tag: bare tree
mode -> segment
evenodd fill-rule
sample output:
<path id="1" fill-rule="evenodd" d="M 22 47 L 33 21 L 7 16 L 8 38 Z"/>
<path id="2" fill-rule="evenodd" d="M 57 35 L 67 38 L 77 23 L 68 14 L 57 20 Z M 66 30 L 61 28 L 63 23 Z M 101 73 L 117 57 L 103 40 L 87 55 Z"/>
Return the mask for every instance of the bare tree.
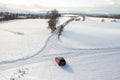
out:
<path id="1" fill-rule="evenodd" d="M 85 16 L 83 16 L 83 20 L 81 21 L 85 21 Z"/>
<path id="2" fill-rule="evenodd" d="M 54 11 L 53 9 L 49 15 L 49 19 L 51 20 L 48 21 L 48 25 L 51 30 L 51 32 L 55 31 L 56 27 L 56 25 L 58 21 L 57 19 L 60 15 L 56 9 L 54 9 Z"/>
<path id="3" fill-rule="evenodd" d="M 60 39 L 60 35 L 61 36 L 65 26 L 69 23 L 75 19 L 73 18 L 72 18 L 68 20 L 59 26 L 58 33 L 58 39 Z"/>

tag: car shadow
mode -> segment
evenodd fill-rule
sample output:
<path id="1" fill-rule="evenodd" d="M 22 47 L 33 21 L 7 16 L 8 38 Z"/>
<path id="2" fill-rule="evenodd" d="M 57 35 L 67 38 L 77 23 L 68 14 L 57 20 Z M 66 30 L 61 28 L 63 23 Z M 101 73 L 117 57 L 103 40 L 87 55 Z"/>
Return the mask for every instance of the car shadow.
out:
<path id="1" fill-rule="evenodd" d="M 70 73 L 74 73 L 74 71 L 69 64 L 64 65 L 66 66 L 61 66 L 61 68 L 65 71 Z"/>

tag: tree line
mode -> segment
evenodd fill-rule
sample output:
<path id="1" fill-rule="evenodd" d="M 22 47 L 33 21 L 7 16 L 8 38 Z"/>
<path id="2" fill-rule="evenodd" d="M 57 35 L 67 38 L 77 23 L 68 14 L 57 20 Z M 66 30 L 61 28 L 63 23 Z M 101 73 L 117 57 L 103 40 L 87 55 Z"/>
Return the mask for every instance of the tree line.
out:
<path id="1" fill-rule="evenodd" d="M 29 14 L 19 13 L 5 12 L 0 12 L 0 21 L 4 21 L 16 19 L 40 19 L 38 18 L 43 19 L 48 19 L 49 18 L 49 14 Z"/>

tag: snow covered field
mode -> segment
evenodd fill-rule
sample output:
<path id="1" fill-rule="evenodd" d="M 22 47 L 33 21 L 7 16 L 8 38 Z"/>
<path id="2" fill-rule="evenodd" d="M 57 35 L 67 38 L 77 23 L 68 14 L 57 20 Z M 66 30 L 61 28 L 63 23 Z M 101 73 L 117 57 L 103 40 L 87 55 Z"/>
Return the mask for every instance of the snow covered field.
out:
<path id="1" fill-rule="evenodd" d="M 0 34 L 1 32 L 0 37 L 1 37 L 0 42 L 0 56 L 1 54 L 0 59 L 2 61 L 7 60 L 16 59 L 29 56 L 29 55 L 33 55 L 34 54 L 43 47 L 44 44 L 50 33 L 50 32 L 47 28 L 47 20 L 36 20 L 38 19 L 34 20 L 29 19 L 27 20 L 15 20 L 2 23 L 0 23 Z"/>
<path id="2" fill-rule="evenodd" d="M 0 36 L 2 36 L 0 42 L 1 46 L 0 47 L 0 80 L 61 80 L 59 79 L 66 80 L 120 80 L 120 68 L 119 70 L 120 64 L 120 32 L 120 23 L 112 22 L 106 18 L 106 22 L 102 22 L 97 19 L 89 18 L 84 22 L 80 21 L 74 21 L 68 24 L 65 28 L 59 41 L 57 38 L 57 36 L 55 33 L 51 34 L 49 30 L 47 28 L 47 20 L 22 20 L 12 21 L 5 23 L 0 24 Z M 67 65 L 63 67 L 59 67 L 53 59 L 57 56 L 62 56 L 66 59 L 67 63 Z M 66 20 L 68 20 L 65 18 L 61 18 L 61 21 Z"/>
<path id="3" fill-rule="evenodd" d="M 67 44 L 69 48 L 69 45 L 71 45 L 70 48 L 109 48 L 120 47 L 120 23 L 112 22 L 111 23 L 109 19 L 105 19 L 105 22 L 101 22 L 100 20 L 102 20 L 98 18 L 93 19 L 95 18 L 86 18 L 88 19 L 84 22 L 80 21 L 82 22 L 78 21 L 80 22 L 76 21 L 74 21 L 67 25 L 64 30 L 66 30 L 63 33 L 63 35 L 61 39 L 62 43 L 66 46 Z M 94 20 L 96 19 L 96 21 Z"/>

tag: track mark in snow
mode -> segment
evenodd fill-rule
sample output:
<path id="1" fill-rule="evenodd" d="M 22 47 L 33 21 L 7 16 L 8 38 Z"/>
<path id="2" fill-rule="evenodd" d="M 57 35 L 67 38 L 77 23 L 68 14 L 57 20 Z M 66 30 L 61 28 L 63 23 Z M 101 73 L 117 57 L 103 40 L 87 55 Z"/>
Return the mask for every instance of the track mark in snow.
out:
<path id="1" fill-rule="evenodd" d="M 45 50 L 46 52 L 45 53 L 49 52 L 50 50 L 50 53 L 48 54 L 44 54 L 40 56 L 43 57 L 50 57 L 48 58 L 52 57 L 50 58 L 57 56 L 71 57 L 75 56 L 84 55 L 94 55 L 103 54 L 107 54 L 108 52 L 108 55 L 111 54 L 115 55 L 113 54 L 115 53 L 119 53 L 120 51 L 120 47 L 115 47 L 111 48 L 113 47 L 109 48 L 88 48 L 90 49 L 84 48 L 79 48 L 81 49 L 77 48 L 79 49 L 73 48 L 68 48 L 61 45 L 59 41 L 58 43 L 57 35 L 54 35 L 50 40 L 46 49 Z M 52 50 L 53 48 L 53 52 Z"/>
<path id="2" fill-rule="evenodd" d="M 28 56 L 24 58 L 25 57 L 13 60 L 0 61 L 0 64 L 4 64 L 15 63 L 15 62 L 27 60 L 38 55 L 39 54 L 46 48 L 47 44 L 52 36 L 57 32 L 55 31 L 54 33 L 49 36 L 45 42 L 44 46 L 38 51 L 34 54 L 30 56 Z"/>
<path id="3" fill-rule="evenodd" d="M 29 69 L 27 68 L 21 68 L 16 71 L 18 72 L 13 73 L 11 76 L 10 80 L 18 80 L 22 78 L 26 75 L 28 74 Z"/>
<path id="4" fill-rule="evenodd" d="M 26 35 L 24 33 L 20 32 L 11 31 L 9 30 L 1 29 L 2 31 L 6 31 L 14 34 L 21 35 Z"/>

